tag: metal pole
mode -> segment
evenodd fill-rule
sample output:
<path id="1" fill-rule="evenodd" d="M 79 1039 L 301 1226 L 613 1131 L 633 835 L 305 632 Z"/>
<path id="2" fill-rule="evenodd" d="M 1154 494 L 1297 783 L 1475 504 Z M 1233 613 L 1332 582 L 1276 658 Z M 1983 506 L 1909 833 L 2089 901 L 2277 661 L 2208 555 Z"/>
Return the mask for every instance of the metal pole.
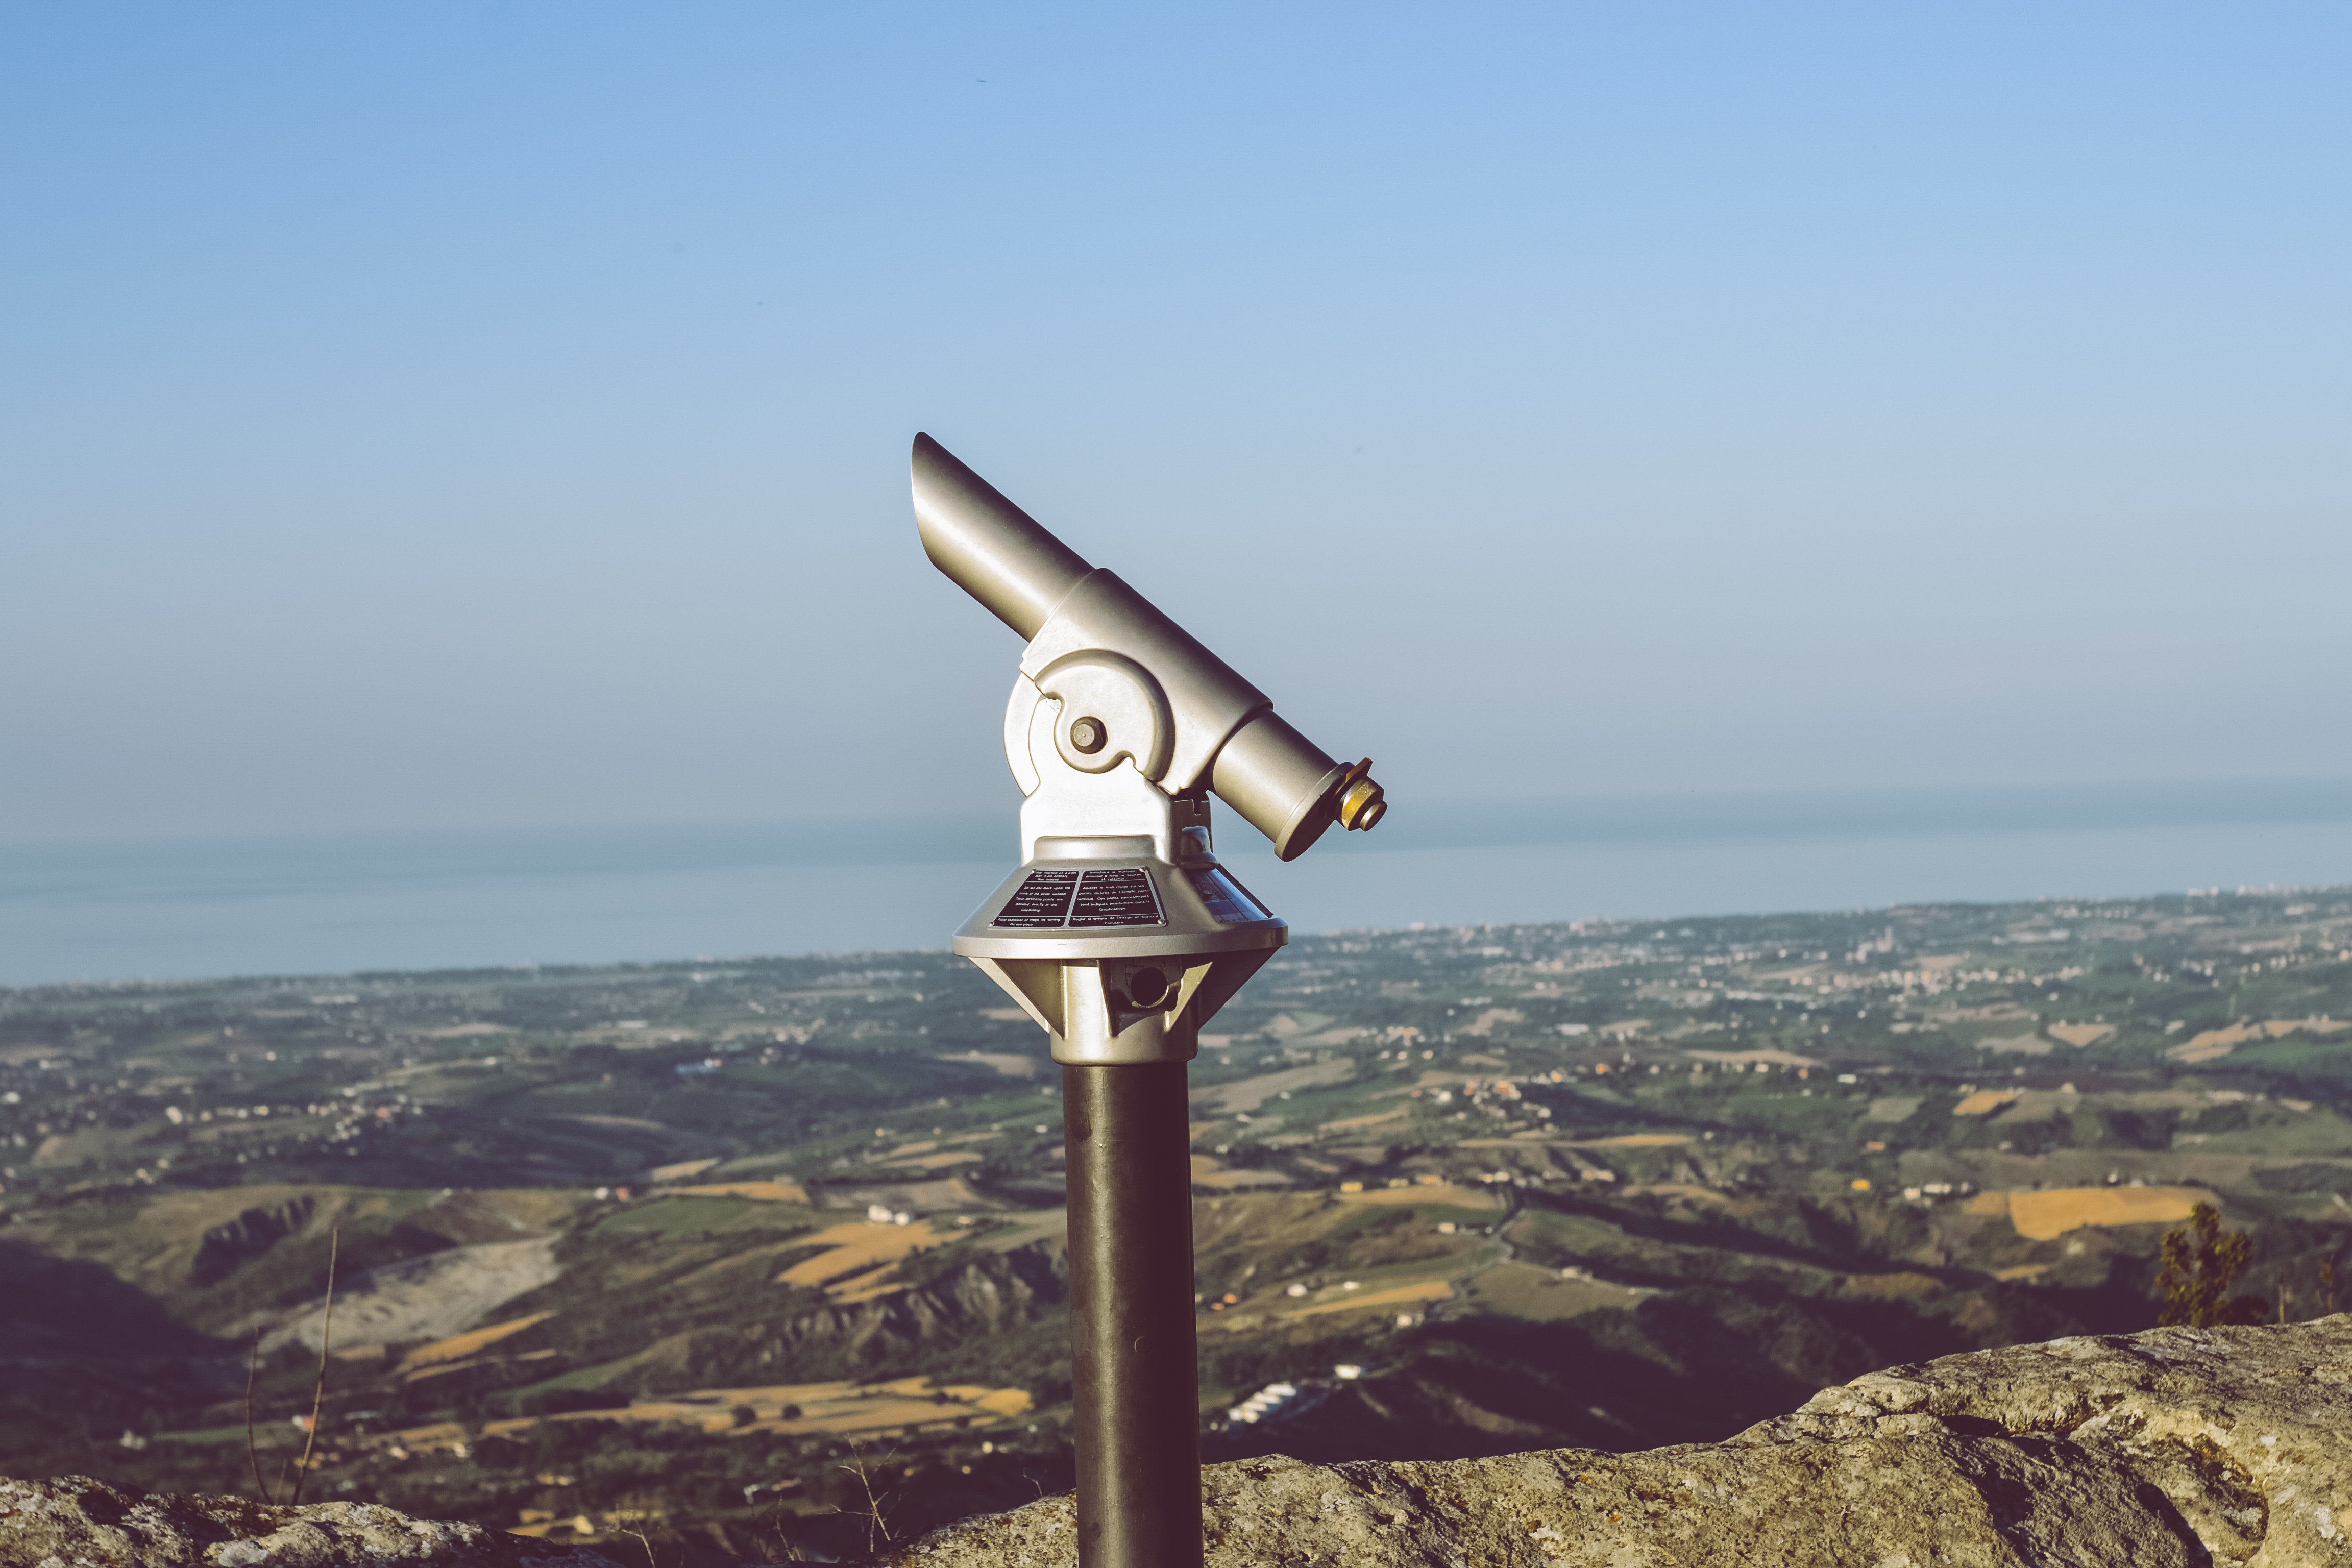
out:
<path id="1" fill-rule="evenodd" d="M 1111 1066 L 1067 1065 L 1063 1068 L 1080 1568 L 1198 1568 L 1202 1562 L 1196 1349 L 1186 1064 L 1181 1060 Z"/>

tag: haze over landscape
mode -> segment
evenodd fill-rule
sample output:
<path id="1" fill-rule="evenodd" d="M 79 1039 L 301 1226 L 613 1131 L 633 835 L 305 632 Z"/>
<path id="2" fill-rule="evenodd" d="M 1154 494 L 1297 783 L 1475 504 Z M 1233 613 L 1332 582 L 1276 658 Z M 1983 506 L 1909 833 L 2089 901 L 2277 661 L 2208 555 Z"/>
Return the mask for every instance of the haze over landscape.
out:
<path id="1" fill-rule="evenodd" d="M 1288 864 L 1222 805 L 1215 849 L 1294 938 L 1212 1023 L 1189 1081 L 1202 1440 L 1210 1458 L 1412 1458 L 1715 1441 L 1889 1363 L 2154 1323 L 2167 1237 L 2202 1203 L 2244 1237 L 2239 1317 L 2332 1314 L 2352 1232 L 2352 468 L 2350 17 L 2320 8 L 1288 10 L 425 5 L 11 10 L 0 25 L 0 1474 L 282 1497 L 301 1451 L 311 1492 L 688 1567 L 857 1559 L 930 1527 L 1072 1486 L 1072 1299 L 1057 1080 L 1034 1022 L 945 944 L 1019 856 L 1002 731 L 1020 644 L 926 563 L 908 506 L 908 439 L 923 428 L 1255 679 L 1319 744 L 1377 758 L 1391 813 Z"/>

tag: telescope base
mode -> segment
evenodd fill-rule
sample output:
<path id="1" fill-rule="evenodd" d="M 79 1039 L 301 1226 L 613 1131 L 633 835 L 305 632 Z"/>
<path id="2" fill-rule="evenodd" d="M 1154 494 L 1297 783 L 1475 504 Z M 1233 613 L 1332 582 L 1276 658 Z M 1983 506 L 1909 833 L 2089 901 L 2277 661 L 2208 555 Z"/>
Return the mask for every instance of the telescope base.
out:
<path id="1" fill-rule="evenodd" d="M 1186 1064 L 1171 1062 L 1063 1068 L 1079 1561 L 1081 1568 L 1198 1568 L 1203 1560 Z"/>

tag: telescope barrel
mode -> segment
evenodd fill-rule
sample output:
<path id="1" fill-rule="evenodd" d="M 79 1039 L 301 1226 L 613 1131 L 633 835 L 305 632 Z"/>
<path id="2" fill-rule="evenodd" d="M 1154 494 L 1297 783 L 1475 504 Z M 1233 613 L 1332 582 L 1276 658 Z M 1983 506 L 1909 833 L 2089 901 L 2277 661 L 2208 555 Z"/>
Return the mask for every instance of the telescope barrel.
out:
<path id="1" fill-rule="evenodd" d="M 1336 819 L 1334 800 L 1348 770 L 1276 714 L 1268 710 L 1249 721 L 1220 749 L 1210 777 L 1213 792 L 1274 842 L 1277 858 L 1287 861 L 1305 852 Z"/>
<path id="2" fill-rule="evenodd" d="M 916 436 L 911 463 L 913 501 L 922 544 L 934 565 L 1026 640 L 1033 639 L 1065 597 L 1092 569 L 1089 564 L 928 435 Z"/>
<path id="3" fill-rule="evenodd" d="M 1330 825 L 1369 830 L 1386 811 L 1384 794 L 1369 776 L 1369 762 L 1349 765 L 1326 754 L 1276 713 L 1267 697 L 1110 571 L 1097 571 L 927 434 L 917 435 L 910 463 L 914 507 L 926 554 L 940 571 L 1030 643 L 1023 668 L 1033 676 L 1065 654 L 1105 649 L 1140 663 L 1163 693 L 1175 725 L 1172 744 L 1153 780 L 1172 795 L 1205 785 L 1273 841 L 1278 859 L 1302 855 Z"/>

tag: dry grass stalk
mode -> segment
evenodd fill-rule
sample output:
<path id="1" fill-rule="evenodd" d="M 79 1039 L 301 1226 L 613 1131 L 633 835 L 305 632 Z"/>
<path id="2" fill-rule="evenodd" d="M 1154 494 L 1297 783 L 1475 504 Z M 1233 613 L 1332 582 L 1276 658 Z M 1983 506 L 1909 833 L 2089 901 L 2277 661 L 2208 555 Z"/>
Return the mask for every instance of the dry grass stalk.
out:
<path id="1" fill-rule="evenodd" d="M 879 1532 L 881 1542 L 887 1545 L 892 1539 L 880 1504 L 876 1497 L 862 1451 L 854 1440 L 847 1444 L 855 1460 L 855 1464 L 836 1467 L 857 1475 L 868 1503 L 865 1515 L 868 1521 L 868 1552 L 873 1552 L 876 1533 Z"/>
<path id="2" fill-rule="evenodd" d="M 305 1444 L 296 1473 L 289 1505 L 299 1506 L 310 1469 L 321 1416 L 324 1386 L 327 1377 L 331 1329 L 331 1318 L 339 1247 L 339 1227 L 331 1230 L 331 1248 L 327 1277 L 320 1362 L 315 1384 L 313 1404 Z"/>
<path id="3" fill-rule="evenodd" d="M 247 1453 L 257 1491 L 265 1504 L 274 1505 L 274 1496 L 264 1479 L 258 1462 L 255 1436 L 253 1405 L 259 1342 L 262 1331 L 257 1327 L 248 1357 L 248 1377 L 245 1398 L 245 1421 Z"/>

